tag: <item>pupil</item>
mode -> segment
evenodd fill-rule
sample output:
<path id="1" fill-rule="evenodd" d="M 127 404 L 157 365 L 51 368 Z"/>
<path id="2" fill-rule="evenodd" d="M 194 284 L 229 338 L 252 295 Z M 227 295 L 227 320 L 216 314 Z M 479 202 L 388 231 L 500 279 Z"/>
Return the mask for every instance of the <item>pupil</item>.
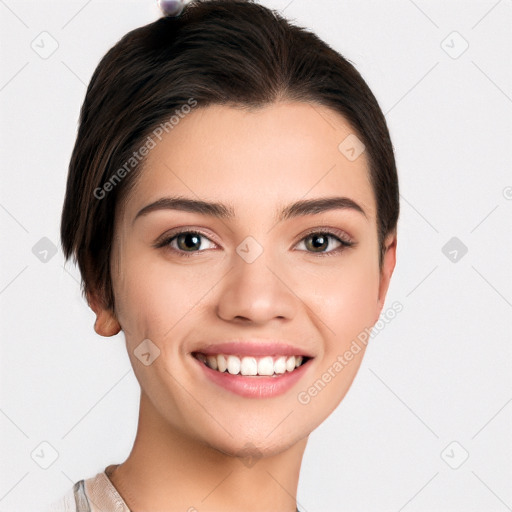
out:
<path id="1" fill-rule="evenodd" d="M 186 240 L 186 243 L 180 244 L 178 245 L 182 245 L 182 249 L 189 251 L 192 249 L 196 248 L 198 248 L 193 245 L 198 246 L 200 245 L 199 236 L 195 234 L 193 234 L 187 233 L 189 234 L 180 235 L 180 240 L 182 241 Z M 192 247 L 190 247 L 189 243 L 192 239 Z"/>
<path id="2" fill-rule="evenodd" d="M 320 242 L 319 243 L 313 242 L 312 245 L 315 249 L 322 248 L 326 245 L 327 241 L 327 239 L 325 236 L 321 235 L 312 235 L 311 238 L 311 240 L 320 240 Z"/>

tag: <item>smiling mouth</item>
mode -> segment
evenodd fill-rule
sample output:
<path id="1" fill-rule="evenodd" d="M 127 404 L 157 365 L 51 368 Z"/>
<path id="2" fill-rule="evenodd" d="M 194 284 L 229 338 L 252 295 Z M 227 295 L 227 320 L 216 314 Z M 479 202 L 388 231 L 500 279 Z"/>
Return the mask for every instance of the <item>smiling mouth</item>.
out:
<path id="1" fill-rule="evenodd" d="M 209 368 L 220 373 L 228 373 L 232 375 L 253 376 L 277 376 L 292 372 L 297 368 L 305 364 L 310 358 L 305 356 L 267 356 L 261 357 L 229 355 L 225 354 L 207 355 L 200 352 L 195 352 L 191 355 L 203 363 Z"/>

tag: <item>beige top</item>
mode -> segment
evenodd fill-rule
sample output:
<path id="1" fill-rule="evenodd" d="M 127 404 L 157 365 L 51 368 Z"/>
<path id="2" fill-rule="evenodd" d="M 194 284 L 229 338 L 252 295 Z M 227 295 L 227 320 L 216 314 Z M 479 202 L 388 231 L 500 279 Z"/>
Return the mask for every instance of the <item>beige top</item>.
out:
<path id="1" fill-rule="evenodd" d="M 52 505 L 46 512 L 131 512 L 130 510 L 108 477 L 118 465 L 110 465 L 102 472 L 91 478 L 80 481 L 74 484 L 73 488 L 57 502 Z"/>
<path id="2" fill-rule="evenodd" d="M 130 510 L 113 485 L 108 475 L 115 469 L 116 465 L 109 465 L 104 471 L 99 473 L 94 477 L 76 482 L 66 495 L 62 497 L 59 501 L 51 505 L 47 512 L 130 512 Z"/>

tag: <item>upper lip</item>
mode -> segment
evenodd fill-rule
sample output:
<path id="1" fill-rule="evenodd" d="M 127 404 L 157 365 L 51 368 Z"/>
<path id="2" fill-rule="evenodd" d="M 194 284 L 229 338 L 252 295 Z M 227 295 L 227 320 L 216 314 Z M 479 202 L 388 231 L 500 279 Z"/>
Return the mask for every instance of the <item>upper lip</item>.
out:
<path id="1" fill-rule="evenodd" d="M 192 353 L 201 353 L 207 355 L 216 355 L 221 354 L 247 356 L 277 356 L 281 355 L 290 356 L 302 356 L 310 358 L 314 356 L 307 349 L 296 346 L 287 342 L 281 342 L 274 340 L 262 340 L 252 339 L 250 340 L 242 340 L 215 342 L 206 342 L 193 350 Z"/>

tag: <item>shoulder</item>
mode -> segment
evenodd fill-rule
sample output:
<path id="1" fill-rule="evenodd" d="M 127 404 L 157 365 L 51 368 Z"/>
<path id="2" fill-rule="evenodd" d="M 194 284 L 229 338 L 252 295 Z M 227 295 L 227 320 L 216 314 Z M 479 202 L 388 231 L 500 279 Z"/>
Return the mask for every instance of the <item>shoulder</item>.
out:
<path id="1" fill-rule="evenodd" d="M 92 512 L 95 510 L 101 510 L 107 512 L 131 512 L 117 491 L 104 470 L 93 477 L 76 482 L 70 490 L 59 500 L 51 505 L 45 512 Z"/>
<path id="2" fill-rule="evenodd" d="M 68 490 L 68 492 L 57 501 L 51 504 L 49 508 L 47 508 L 45 512 L 82 512 L 82 510 L 86 510 L 89 511 L 90 509 L 77 509 L 77 497 L 83 494 L 83 486 L 85 481 L 82 480 L 74 484 L 72 488 Z"/>

